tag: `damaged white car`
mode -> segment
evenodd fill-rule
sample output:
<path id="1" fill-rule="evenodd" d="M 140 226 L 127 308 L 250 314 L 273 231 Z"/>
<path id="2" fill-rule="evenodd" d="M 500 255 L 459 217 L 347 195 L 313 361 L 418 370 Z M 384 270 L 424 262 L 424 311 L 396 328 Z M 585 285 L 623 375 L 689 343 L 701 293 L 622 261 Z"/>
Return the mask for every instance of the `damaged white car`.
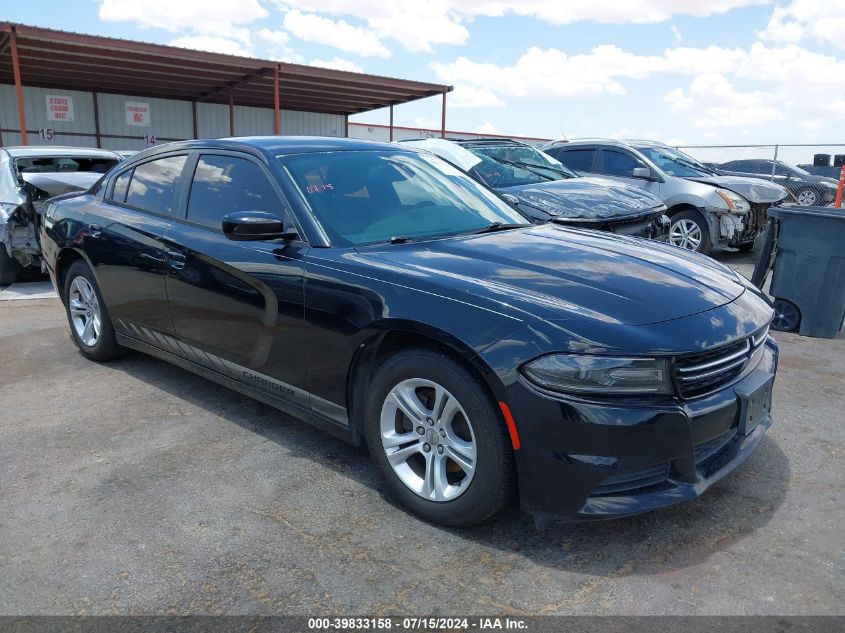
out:
<path id="1" fill-rule="evenodd" d="M 740 176 L 722 176 L 676 149 L 654 141 L 623 141 L 595 139 L 594 140 L 556 141 L 544 146 L 543 150 L 577 173 L 590 173 L 639 186 L 663 199 L 671 222 L 668 239 L 671 244 L 706 254 L 718 246 L 735 248 L 741 251 L 751 251 L 757 237 L 766 225 L 768 208 L 789 199 L 789 192 L 778 184 Z"/>
<path id="2" fill-rule="evenodd" d="M 40 266 L 40 247 L 38 241 L 38 232 L 41 210 L 46 200 L 65 193 L 87 190 L 122 159 L 118 154 L 105 150 L 70 147 L 46 147 L 30 146 L 0 148 L 0 285 L 14 284 L 23 268 Z"/>

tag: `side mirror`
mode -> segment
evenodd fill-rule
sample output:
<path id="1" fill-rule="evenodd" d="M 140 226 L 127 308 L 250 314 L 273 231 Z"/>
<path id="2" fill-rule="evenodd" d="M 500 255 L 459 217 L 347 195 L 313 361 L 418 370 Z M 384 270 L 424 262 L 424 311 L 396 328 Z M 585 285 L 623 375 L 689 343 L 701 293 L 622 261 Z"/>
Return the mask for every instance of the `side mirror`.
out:
<path id="1" fill-rule="evenodd" d="M 632 177 L 634 178 L 650 180 L 653 178 L 651 169 L 644 167 L 637 167 L 632 170 Z"/>
<path id="2" fill-rule="evenodd" d="M 298 236 L 296 232 L 290 229 L 285 230 L 285 221 L 280 217 L 272 213 L 261 211 L 236 211 L 225 216 L 222 221 L 222 230 L 228 239 L 240 241 L 264 241 L 281 239 L 286 240 L 296 239 Z"/>

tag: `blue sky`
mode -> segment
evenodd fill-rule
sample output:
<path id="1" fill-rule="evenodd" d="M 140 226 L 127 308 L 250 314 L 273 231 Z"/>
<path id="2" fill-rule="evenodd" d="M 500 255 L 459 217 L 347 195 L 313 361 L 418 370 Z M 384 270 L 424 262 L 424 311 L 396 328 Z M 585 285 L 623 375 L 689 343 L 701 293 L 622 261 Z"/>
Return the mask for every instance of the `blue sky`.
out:
<path id="1" fill-rule="evenodd" d="M 4 6 L 3 18 L 34 25 L 353 70 L 451 84 L 447 123 L 449 129 L 553 137 L 605 136 L 651 138 L 682 144 L 733 143 L 845 142 L 845 0 L 562 0 L 452 0 L 241 0 L 232 3 L 204 0 L 80 0 L 73 3 L 44 0 Z M 395 108 L 395 123 L 416 127 L 439 127 L 440 104 L 437 98 Z M 387 123 L 385 110 L 352 117 L 360 122 Z"/>

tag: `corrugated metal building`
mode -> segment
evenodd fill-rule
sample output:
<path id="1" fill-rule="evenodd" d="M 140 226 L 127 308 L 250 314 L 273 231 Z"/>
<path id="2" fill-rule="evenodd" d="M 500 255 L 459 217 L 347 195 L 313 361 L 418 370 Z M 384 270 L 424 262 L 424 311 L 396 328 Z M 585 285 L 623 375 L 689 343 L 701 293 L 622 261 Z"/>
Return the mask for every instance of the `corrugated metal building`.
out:
<path id="1" fill-rule="evenodd" d="M 445 131 L 446 96 L 451 86 L 362 74 L 73 33 L 10 23 L 0 23 L 0 145 L 43 144 L 86 146 L 130 151 L 161 142 L 194 138 L 275 134 L 296 135 L 348 136 L 348 115 L 396 105 L 441 94 L 443 135 Z"/>

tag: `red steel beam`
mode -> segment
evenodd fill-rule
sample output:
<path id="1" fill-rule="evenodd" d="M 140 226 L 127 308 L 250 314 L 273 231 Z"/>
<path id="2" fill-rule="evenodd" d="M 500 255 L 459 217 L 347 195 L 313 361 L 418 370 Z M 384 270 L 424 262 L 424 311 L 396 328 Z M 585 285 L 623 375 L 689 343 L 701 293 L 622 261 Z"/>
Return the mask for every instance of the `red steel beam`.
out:
<path id="1" fill-rule="evenodd" d="M 229 120 L 230 136 L 233 137 L 235 136 L 234 110 L 234 92 L 230 88 L 229 95 Z"/>
<path id="2" fill-rule="evenodd" d="M 28 144 L 23 94 L 19 64 L 17 44 L 16 28 L 12 27 L 10 33 L 10 47 L 16 95 L 17 99 L 18 115 L 21 138 L 21 144 L 25 146 Z"/>
<path id="3" fill-rule="evenodd" d="M 281 116 L 280 105 L 279 82 L 280 76 L 279 67 L 278 63 L 274 68 L 273 77 L 274 89 L 274 134 L 277 136 L 281 134 Z"/>
<path id="4" fill-rule="evenodd" d="M 389 109 L 389 140 L 391 143 L 394 139 L 394 111 L 392 103 Z"/>
<path id="5" fill-rule="evenodd" d="M 445 90 L 442 94 L 442 99 L 441 122 L 441 138 L 446 138 L 446 94 Z"/>

